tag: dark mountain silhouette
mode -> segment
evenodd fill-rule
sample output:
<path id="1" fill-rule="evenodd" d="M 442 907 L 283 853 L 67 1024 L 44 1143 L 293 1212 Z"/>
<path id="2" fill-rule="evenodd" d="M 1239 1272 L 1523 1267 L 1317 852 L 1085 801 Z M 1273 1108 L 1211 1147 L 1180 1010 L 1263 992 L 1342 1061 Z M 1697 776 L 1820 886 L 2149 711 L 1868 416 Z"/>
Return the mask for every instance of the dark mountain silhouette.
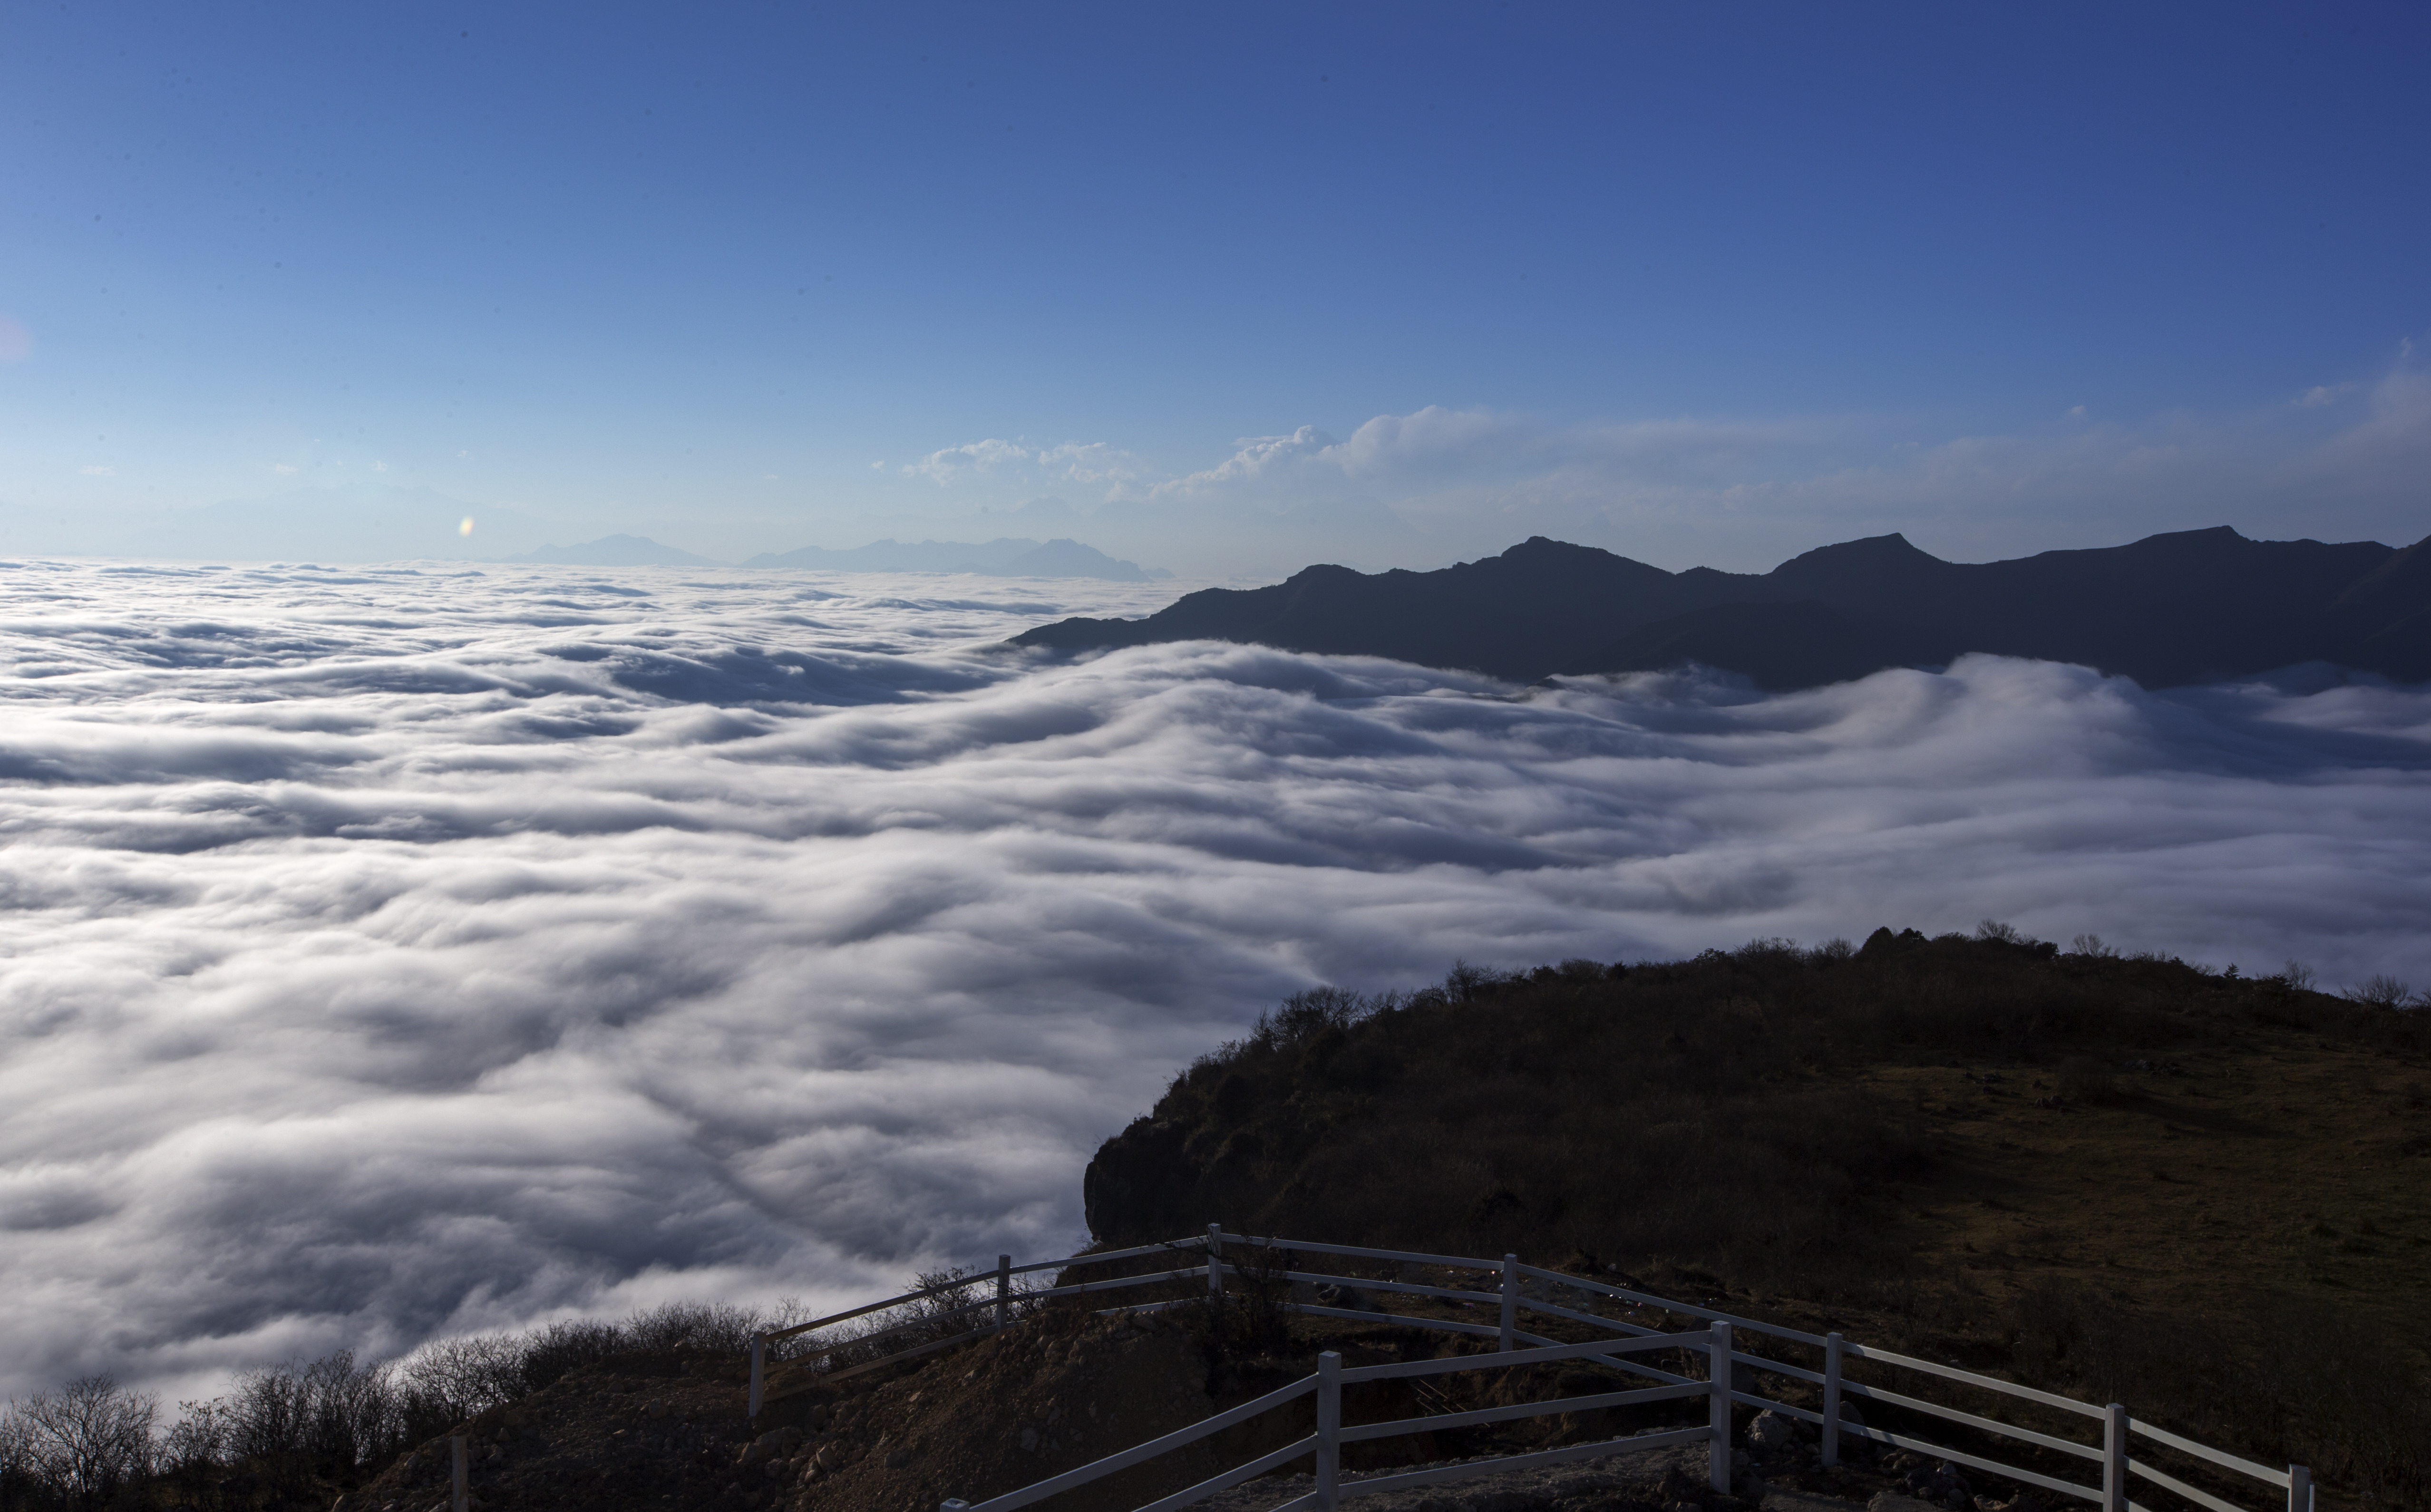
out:
<path id="1" fill-rule="evenodd" d="M 1195 592 L 1145 620 L 1068 619 L 1015 636 L 1014 644 L 1052 647 L 1108 647 L 1201 638 L 1269 645 L 1299 651 L 1375 655 L 1526 680 L 1555 674 L 1652 670 L 1696 663 L 1741 673 L 1766 688 L 1805 688 L 1889 667 L 1941 665 L 1969 651 L 2071 662 L 2166 687 L 2322 660 L 2409 681 L 2431 678 L 2431 541 L 2400 550 L 2376 543 L 2255 542 L 2224 527 L 2153 536 L 2126 546 L 1972 564 L 1941 562 L 1894 534 L 1817 548 L 1759 576 L 1695 568 L 1674 574 L 1601 550 L 1535 537 L 1498 556 L 1433 572 L 1358 573 L 1339 566 L 1313 566 L 1269 588 Z"/>

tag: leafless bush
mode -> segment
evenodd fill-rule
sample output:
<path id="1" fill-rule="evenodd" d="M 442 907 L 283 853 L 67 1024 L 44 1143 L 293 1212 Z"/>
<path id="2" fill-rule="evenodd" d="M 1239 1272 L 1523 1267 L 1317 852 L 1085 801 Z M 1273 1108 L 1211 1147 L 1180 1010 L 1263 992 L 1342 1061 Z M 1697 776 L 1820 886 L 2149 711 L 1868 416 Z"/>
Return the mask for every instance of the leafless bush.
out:
<path id="1" fill-rule="evenodd" d="M 771 1323 L 756 1310 L 725 1303 L 668 1303 L 632 1315 L 622 1327 L 627 1350 L 665 1351 L 684 1343 L 695 1349 L 735 1353 L 747 1350 L 752 1336 Z"/>
<path id="2" fill-rule="evenodd" d="M 33 1453 L 31 1432 L 18 1416 L 12 1403 L 8 1410 L 0 1411 L 0 1508 L 13 1509 L 45 1501 L 40 1469 Z"/>
<path id="3" fill-rule="evenodd" d="M 1807 957 L 1794 939 L 1784 937 L 1767 937 L 1759 936 L 1749 941 L 1731 953 L 1735 960 L 1747 965 L 1759 967 L 1777 966 L 1802 962 Z"/>
<path id="4" fill-rule="evenodd" d="M 2375 974 L 2346 989 L 2342 994 L 2348 1000 L 2368 1006 L 2383 1008 L 2399 1008 L 2408 1005 L 2413 1000 L 2412 991 L 2405 982 L 2388 974 Z"/>
<path id="5" fill-rule="evenodd" d="M 680 1345 L 712 1352 L 740 1354 L 772 1320 L 755 1310 L 724 1303 L 668 1303 L 634 1313 L 620 1322 L 587 1319 L 561 1320 L 519 1333 L 463 1336 L 430 1341 L 397 1364 L 397 1386 L 408 1397 L 449 1422 L 459 1420 L 537 1391 L 579 1367 L 619 1352 L 668 1351 Z"/>
<path id="6" fill-rule="evenodd" d="M 2121 952 L 2114 947 L 2107 944 L 2097 933 L 2086 932 L 2075 935 L 2071 943 L 2071 954 L 2093 959 L 2107 960 L 2119 958 Z"/>
<path id="7" fill-rule="evenodd" d="M 1976 940 L 2013 944 L 2027 943 L 2025 935 L 2009 923 L 1987 917 L 1980 921 L 1972 936 Z"/>
<path id="8" fill-rule="evenodd" d="M 428 1403 L 449 1420 L 461 1420 L 525 1394 L 525 1336 L 473 1336 L 432 1340 L 398 1363 L 399 1382 L 406 1390 Z"/>
<path id="9" fill-rule="evenodd" d="M 1477 1000 L 1484 991 L 1504 980 L 1502 974 L 1491 968 L 1471 966 L 1464 960 L 1456 959 L 1441 988 L 1442 993 L 1452 1002 L 1465 1003 Z"/>
<path id="10" fill-rule="evenodd" d="M 1304 1042 L 1329 1028 L 1346 1030 L 1398 1002 L 1390 993 L 1372 997 L 1333 986 L 1320 986 L 1291 995 L 1274 1009 L 1261 1015 L 1250 1034 L 1252 1041 L 1270 1046 L 1287 1045 Z"/>
<path id="11" fill-rule="evenodd" d="M 399 1436 L 397 1393 L 385 1364 L 359 1365 L 351 1351 L 342 1351 L 318 1361 L 246 1373 L 233 1396 L 235 1409 L 231 1449 L 242 1457 L 282 1458 L 304 1468 L 347 1472 L 384 1454 Z"/>
<path id="12" fill-rule="evenodd" d="M 828 1369 L 845 1369 L 883 1358 L 905 1350 L 995 1328 L 995 1277 L 990 1273 L 972 1274 L 959 1268 L 915 1274 L 906 1291 L 931 1293 L 889 1309 L 779 1343 L 780 1357 L 796 1357 L 812 1352 L 825 1353 Z M 1006 1292 L 1007 1321 L 1019 1321 L 1042 1305 L 1048 1284 L 1035 1274 L 1013 1277 Z"/>
<path id="13" fill-rule="evenodd" d="M 21 1468 L 14 1471 L 48 1499 L 82 1512 L 102 1508 L 150 1473 L 154 1464 L 154 1429 L 158 1409 L 157 1399 L 119 1386 L 109 1374 L 81 1377 L 55 1390 L 8 1403 L 9 1445 L 4 1452 Z"/>

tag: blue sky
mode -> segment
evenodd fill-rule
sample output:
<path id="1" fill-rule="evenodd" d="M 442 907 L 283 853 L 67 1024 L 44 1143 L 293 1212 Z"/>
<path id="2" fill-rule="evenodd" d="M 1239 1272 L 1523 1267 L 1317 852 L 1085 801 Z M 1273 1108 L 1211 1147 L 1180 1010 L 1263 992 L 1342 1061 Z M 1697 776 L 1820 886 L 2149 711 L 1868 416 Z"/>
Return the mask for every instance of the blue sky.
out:
<path id="1" fill-rule="evenodd" d="M 1068 534 L 1187 573 L 1284 571 L 1309 559 L 1431 565 L 1544 531 L 1677 565 L 1759 566 L 1822 542 L 1892 528 L 1950 557 L 1985 557 L 2223 522 L 2258 535 L 2412 540 L 2431 530 L 2430 240 L 2421 161 L 2431 24 L 2418 8 L 1576 7 L 1005 8 L 8 5 L 0 23 L 0 551 L 137 551 L 234 518 L 222 500 L 286 500 L 298 553 L 342 554 L 356 518 L 403 498 L 440 553 L 635 530 L 719 557 L 898 535 Z"/>

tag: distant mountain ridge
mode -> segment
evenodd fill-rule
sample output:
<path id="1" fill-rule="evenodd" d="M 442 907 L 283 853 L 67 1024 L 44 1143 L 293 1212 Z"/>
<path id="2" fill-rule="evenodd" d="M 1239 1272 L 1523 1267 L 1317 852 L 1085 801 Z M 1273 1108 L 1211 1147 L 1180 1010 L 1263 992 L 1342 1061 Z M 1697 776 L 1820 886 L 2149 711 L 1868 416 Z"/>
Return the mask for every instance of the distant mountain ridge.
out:
<path id="1" fill-rule="evenodd" d="M 784 553 L 766 553 L 747 559 L 742 565 L 751 568 L 808 568 L 813 570 L 960 573 L 1010 577 L 1075 577 L 1127 581 L 1150 581 L 1173 577 L 1167 570 L 1142 568 L 1132 562 L 1118 560 L 1067 537 L 1043 542 L 1022 538 L 1001 538 L 979 544 L 929 541 L 903 543 L 889 538 L 857 548 L 837 550 L 810 546 Z"/>
<path id="2" fill-rule="evenodd" d="M 721 566 L 712 559 L 658 543 L 650 538 L 625 534 L 612 534 L 568 547 L 550 545 L 503 560 L 511 563 L 610 567 L 649 565 Z"/>
<path id="3" fill-rule="evenodd" d="M 1195 592 L 1144 620 L 1067 619 L 1014 636 L 1012 644 L 1069 648 L 1106 647 L 1202 638 L 1269 645 L 1291 650 L 1380 656 L 1525 680 L 1551 675 L 1654 670 L 1695 663 L 1740 673 L 1771 690 L 1817 686 L 1892 666 L 1938 666 L 1970 651 L 2079 663 L 2157 687 L 2205 681 L 2318 660 L 2412 681 L 2431 678 L 2431 540 L 2400 549 L 2376 543 L 2257 542 L 2224 527 L 2152 536 L 2129 545 L 1979 563 L 1944 563 L 1893 534 L 1819 547 L 1761 575 L 1694 568 L 1676 574 L 1596 548 L 1534 537 L 1500 555 L 1436 571 L 1367 574 L 1319 564 L 1268 588 Z"/>

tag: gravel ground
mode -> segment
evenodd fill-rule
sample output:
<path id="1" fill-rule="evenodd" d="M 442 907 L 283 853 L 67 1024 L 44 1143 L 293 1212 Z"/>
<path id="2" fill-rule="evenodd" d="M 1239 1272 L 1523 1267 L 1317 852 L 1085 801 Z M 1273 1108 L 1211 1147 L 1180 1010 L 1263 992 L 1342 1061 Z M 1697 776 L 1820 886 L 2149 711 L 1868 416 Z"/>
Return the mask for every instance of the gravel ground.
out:
<path id="1" fill-rule="evenodd" d="M 1360 1496 L 1352 1503 L 1361 1512 L 1742 1512 L 1753 1504 L 1710 1490 L 1704 1449 L 1673 1447 L 1554 1466 L 1496 1473 L 1470 1480 Z M 1311 1475 L 1266 1477 L 1199 1504 L 1211 1512 L 1267 1512 L 1315 1489 Z M 1864 1504 L 1799 1491 L 1758 1491 L 1763 1512 L 1856 1512 Z M 1407 1469 L 1342 1477 L 1345 1490 L 1360 1481 L 1407 1473 Z"/>

